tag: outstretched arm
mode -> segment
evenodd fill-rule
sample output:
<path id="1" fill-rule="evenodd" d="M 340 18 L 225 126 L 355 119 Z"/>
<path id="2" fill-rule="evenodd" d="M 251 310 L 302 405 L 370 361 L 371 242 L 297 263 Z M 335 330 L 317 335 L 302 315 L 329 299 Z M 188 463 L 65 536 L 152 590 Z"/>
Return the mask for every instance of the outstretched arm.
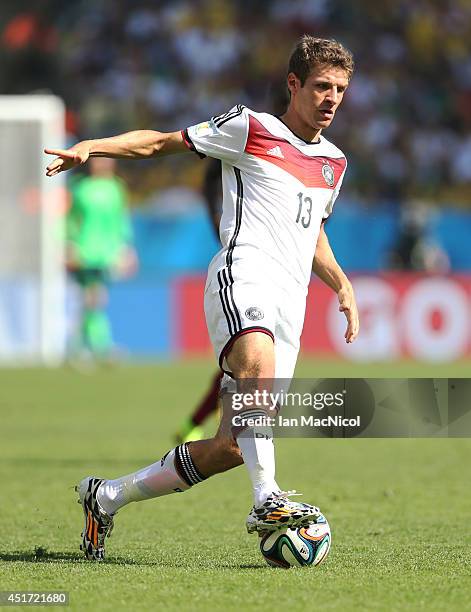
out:
<path id="1" fill-rule="evenodd" d="M 325 283 L 337 293 L 339 302 L 339 310 L 345 314 L 347 321 L 347 329 L 345 333 L 345 338 L 347 343 L 353 342 L 356 338 L 359 332 L 359 317 L 356 302 L 352 285 L 336 260 L 331 248 L 326 234 L 322 223 L 317 243 L 313 264 L 313 272 Z"/>
<path id="2" fill-rule="evenodd" d="M 189 151 L 180 132 L 163 133 L 151 130 L 138 130 L 107 138 L 101 139 L 81 141 L 69 149 L 45 149 L 45 153 L 57 156 L 47 167 L 46 172 L 47 176 L 53 176 L 61 172 L 83 164 L 91 157 L 101 157 L 143 159 L 180 152 Z"/>

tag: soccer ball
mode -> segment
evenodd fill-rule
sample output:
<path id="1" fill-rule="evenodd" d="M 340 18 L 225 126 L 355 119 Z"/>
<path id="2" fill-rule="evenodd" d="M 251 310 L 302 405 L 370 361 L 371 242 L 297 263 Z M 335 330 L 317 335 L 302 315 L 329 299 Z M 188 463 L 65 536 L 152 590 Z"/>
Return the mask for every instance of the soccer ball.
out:
<path id="1" fill-rule="evenodd" d="M 260 542 L 260 550 L 265 560 L 270 566 L 285 568 L 318 565 L 324 561 L 328 555 L 331 545 L 331 533 L 329 525 L 325 517 L 321 514 L 317 521 L 310 523 L 308 527 L 285 528 L 263 535 Z"/>

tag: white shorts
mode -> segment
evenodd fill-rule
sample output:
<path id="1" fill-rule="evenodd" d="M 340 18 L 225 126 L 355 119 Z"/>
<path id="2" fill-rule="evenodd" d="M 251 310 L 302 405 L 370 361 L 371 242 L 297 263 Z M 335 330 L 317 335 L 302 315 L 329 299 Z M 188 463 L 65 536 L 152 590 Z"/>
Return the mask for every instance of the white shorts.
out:
<path id="1" fill-rule="evenodd" d="M 274 274 L 263 274 L 264 281 L 257 275 L 251 274 L 245 261 L 243 265 L 235 263 L 228 267 L 210 266 L 205 290 L 204 305 L 208 331 L 220 367 L 226 374 L 230 374 L 226 360 L 226 356 L 235 340 L 243 334 L 259 331 L 268 335 L 273 339 L 275 347 L 275 378 L 292 379 L 299 350 L 300 337 L 304 321 L 307 290 L 293 283 L 279 285 L 273 282 Z M 252 264 L 257 267 L 257 261 Z"/>

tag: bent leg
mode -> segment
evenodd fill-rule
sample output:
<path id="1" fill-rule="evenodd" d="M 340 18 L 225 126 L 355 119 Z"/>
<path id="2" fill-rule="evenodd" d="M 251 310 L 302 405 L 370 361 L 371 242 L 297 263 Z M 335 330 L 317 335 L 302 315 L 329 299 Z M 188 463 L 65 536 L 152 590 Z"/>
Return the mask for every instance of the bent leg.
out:
<path id="1" fill-rule="evenodd" d="M 226 401 L 220 426 L 215 437 L 211 439 L 185 443 L 168 452 L 160 461 L 126 476 L 105 482 L 99 489 L 98 500 L 106 512 L 113 514 L 120 508 L 131 502 L 183 491 L 215 474 L 226 471 L 240 465 L 245 461 L 253 482 L 256 499 L 268 495 L 278 488 L 274 479 L 274 453 L 272 437 L 264 431 L 263 438 L 257 428 L 249 428 L 240 433 L 235 441 L 232 422 L 233 414 L 230 405 Z M 237 377 L 246 380 L 249 388 L 273 377 L 274 371 L 274 351 L 272 339 L 266 334 L 254 332 L 236 339 L 227 357 L 227 361 Z"/>
<path id="2" fill-rule="evenodd" d="M 235 342 L 231 351 L 226 357 L 227 362 L 236 379 L 239 395 L 242 394 L 242 408 L 237 413 L 238 422 L 232 421 L 231 433 L 240 449 L 245 464 L 252 482 L 255 506 L 259 506 L 264 503 L 269 496 L 280 491 L 275 479 L 275 456 L 272 427 L 268 425 L 254 425 L 244 426 L 244 419 L 264 419 L 275 416 L 269 411 L 270 403 L 266 399 L 261 402 L 244 402 L 244 398 L 253 398 L 256 391 L 271 393 L 275 371 L 275 350 L 273 340 L 267 334 L 251 333 L 240 338 Z M 236 413 L 230 409 L 233 418 Z"/>
<path id="3" fill-rule="evenodd" d="M 274 372 L 274 353 L 273 342 L 270 336 L 258 332 L 254 332 L 237 337 L 225 359 L 237 379 L 245 379 L 247 383 L 247 391 L 252 390 L 254 381 L 260 381 L 261 387 L 265 380 L 272 380 Z M 234 413 L 229 401 L 223 401 L 223 413 L 220 425 L 215 438 L 190 443 L 191 456 L 201 472 L 207 476 L 222 472 L 244 463 L 239 443 L 239 438 L 235 441 L 233 422 Z"/>
<path id="4" fill-rule="evenodd" d="M 230 432 L 230 413 L 224 413 L 216 437 L 210 439 L 185 443 L 178 446 L 166 453 L 162 459 L 148 466 L 128 475 L 112 480 L 105 481 L 100 487 L 97 494 L 99 503 L 108 514 L 113 515 L 122 507 L 132 502 L 148 499 L 186 490 L 215 474 L 229 470 L 243 463 L 240 450 Z"/>

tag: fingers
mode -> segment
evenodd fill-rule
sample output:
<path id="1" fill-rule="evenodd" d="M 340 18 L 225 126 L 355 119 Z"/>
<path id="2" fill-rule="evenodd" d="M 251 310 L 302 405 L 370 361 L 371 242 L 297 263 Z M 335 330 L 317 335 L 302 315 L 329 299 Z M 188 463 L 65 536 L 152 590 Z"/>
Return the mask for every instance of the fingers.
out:
<path id="1" fill-rule="evenodd" d="M 61 149 L 43 149 L 46 154 L 58 156 L 46 167 L 46 175 L 50 177 L 54 176 L 60 172 L 67 170 L 82 161 L 80 155 L 76 152 L 78 151 Z"/>
<path id="2" fill-rule="evenodd" d="M 346 343 L 351 343 L 357 338 L 359 331 L 359 322 L 357 316 L 353 319 L 348 321 L 347 329 L 345 333 L 345 337 Z"/>
<path id="3" fill-rule="evenodd" d="M 53 176 L 64 170 L 64 160 L 60 158 L 58 158 L 52 162 L 47 166 L 46 171 L 46 175 L 49 176 Z"/>
<path id="4" fill-rule="evenodd" d="M 353 292 L 340 291 L 338 295 L 339 297 L 339 311 L 344 313 L 347 320 L 347 328 L 344 335 L 346 343 L 352 343 L 357 338 L 359 331 L 359 318 L 358 311 L 354 297 Z"/>
<path id="5" fill-rule="evenodd" d="M 70 159 L 72 160 L 76 157 L 76 152 L 74 151 L 62 149 L 50 149 L 46 148 L 45 150 L 44 148 L 44 153 Z"/>
<path id="6" fill-rule="evenodd" d="M 357 338 L 359 331 L 359 325 L 349 324 L 346 331 L 345 336 L 346 343 L 353 343 L 356 338 Z"/>
<path id="7" fill-rule="evenodd" d="M 344 335 L 346 343 L 351 343 L 357 338 L 359 331 L 359 319 L 358 314 L 356 310 L 352 311 L 349 307 L 341 307 L 338 309 L 344 313 L 347 319 L 347 327 L 346 331 Z"/>

